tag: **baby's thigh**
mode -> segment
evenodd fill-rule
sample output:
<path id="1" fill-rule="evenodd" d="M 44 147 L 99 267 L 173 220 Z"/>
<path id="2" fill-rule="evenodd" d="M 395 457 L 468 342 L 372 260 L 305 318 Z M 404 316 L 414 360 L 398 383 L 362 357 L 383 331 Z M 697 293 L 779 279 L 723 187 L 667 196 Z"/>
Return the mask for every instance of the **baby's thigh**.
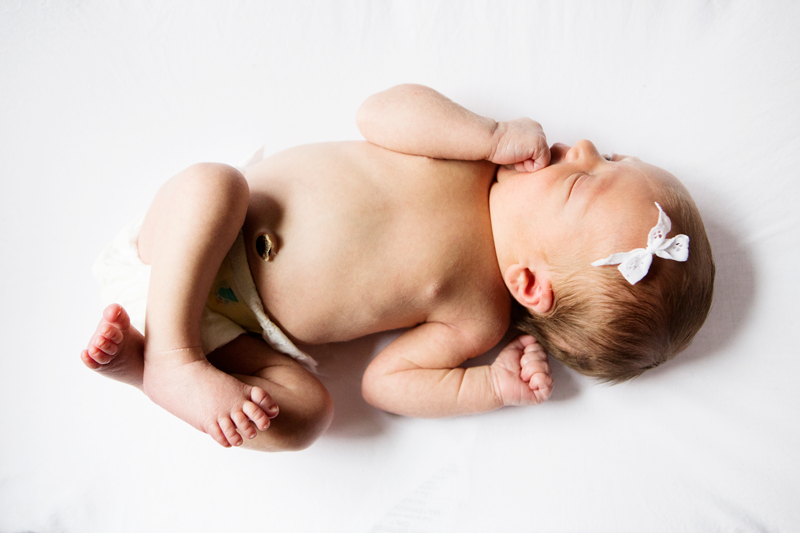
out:
<path id="1" fill-rule="evenodd" d="M 245 440 L 244 447 L 272 451 L 304 449 L 314 442 L 329 427 L 333 414 L 333 404 L 328 392 L 319 380 L 302 365 L 289 356 L 276 351 L 260 338 L 248 335 L 242 335 L 208 354 L 208 360 L 217 368 L 232 375 L 245 383 L 263 388 L 279 406 L 279 415 L 272 420 L 269 428 L 252 440 Z"/>

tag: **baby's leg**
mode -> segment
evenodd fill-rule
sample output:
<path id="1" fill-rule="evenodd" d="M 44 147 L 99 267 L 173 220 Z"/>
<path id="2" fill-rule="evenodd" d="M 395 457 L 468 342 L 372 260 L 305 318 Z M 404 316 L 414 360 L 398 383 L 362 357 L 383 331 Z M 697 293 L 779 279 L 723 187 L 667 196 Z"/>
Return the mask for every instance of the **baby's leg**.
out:
<path id="1" fill-rule="evenodd" d="M 268 451 L 300 450 L 312 444 L 329 426 L 333 411 L 331 399 L 323 385 L 301 365 L 289 357 L 272 350 L 263 340 L 243 335 L 207 355 L 209 361 L 217 368 L 252 386 L 264 389 L 280 406 L 280 415 L 272 420 L 268 431 L 257 432 L 251 427 L 249 434 L 252 440 L 243 441 L 246 448 Z M 117 303 L 106 307 L 95 334 L 81 356 L 86 366 L 110 378 L 142 388 L 144 338 L 130 323 L 127 313 Z M 269 413 L 273 418 L 278 413 Z"/>
<path id="2" fill-rule="evenodd" d="M 327 390 L 311 373 L 295 360 L 274 350 L 262 339 L 246 335 L 241 335 L 229 343 L 208 354 L 209 361 L 222 371 L 229 373 L 246 383 L 265 389 L 280 407 L 279 415 L 272 420 L 268 431 L 260 431 L 254 439 L 245 441 L 243 447 L 263 451 L 289 451 L 307 448 L 323 434 L 330 424 L 333 414 L 333 404 Z"/>
<path id="3" fill-rule="evenodd" d="M 214 164 L 199 164 L 191 167 L 169 180 L 157 194 L 143 222 L 138 241 L 138 251 L 143 262 L 151 265 L 146 315 L 146 335 L 144 341 L 143 390 L 151 400 L 196 428 L 207 433 L 223 446 L 243 444 L 240 432 L 249 439 L 257 435 L 253 425 L 264 431 L 269 425 L 269 415 L 277 412 L 277 405 L 262 388 L 245 383 L 213 367 L 202 352 L 200 328 L 202 312 L 215 275 L 244 222 L 249 201 L 248 186 L 241 173 L 231 167 Z"/>

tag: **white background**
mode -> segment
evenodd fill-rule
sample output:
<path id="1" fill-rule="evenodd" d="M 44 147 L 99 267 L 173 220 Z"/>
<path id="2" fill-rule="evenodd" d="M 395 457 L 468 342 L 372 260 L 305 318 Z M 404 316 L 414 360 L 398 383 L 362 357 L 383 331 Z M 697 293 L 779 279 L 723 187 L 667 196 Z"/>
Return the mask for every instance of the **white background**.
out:
<path id="1" fill-rule="evenodd" d="M 800 531 L 799 351 L 797 347 L 800 171 L 800 4 L 791 1 L 605 2 L 519 1 L 218 1 L 0 0 L 0 354 L 0 532 L 273 531 L 277 532 L 680 531 Z M 405 419 L 376 411 L 359 399 L 360 372 L 390 335 L 314 350 L 338 411 L 330 432 L 306 452 L 272 455 L 224 449 L 155 406 L 138 391 L 104 379 L 83 368 L 78 358 L 101 314 L 99 290 L 89 271 L 94 258 L 123 225 L 145 209 L 161 182 L 198 160 L 238 163 L 264 142 L 270 152 L 298 144 L 360 138 L 352 117 L 368 95 L 402 82 L 426 83 L 476 112 L 501 120 L 530 115 L 543 124 L 551 142 L 591 138 L 601 150 L 635 155 L 675 173 L 691 190 L 705 218 L 718 269 L 714 308 L 692 347 L 678 359 L 620 387 L 598 386 L 555 363 L 555 395 L 542 406 L 439 421 Z"/>

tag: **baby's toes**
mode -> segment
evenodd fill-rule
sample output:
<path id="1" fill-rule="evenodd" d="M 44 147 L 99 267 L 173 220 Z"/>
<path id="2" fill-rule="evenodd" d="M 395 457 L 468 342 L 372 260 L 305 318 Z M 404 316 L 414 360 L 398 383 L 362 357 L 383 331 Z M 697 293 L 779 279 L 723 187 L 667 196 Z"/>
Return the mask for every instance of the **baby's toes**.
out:
<path id="1" fill-rule="evenodd" d="M 125 309 L 118 304 L 110 304 L 103 310 L 103 318 L 108 322 L 116 325 L 121 329 L 127 329 L 130 325 L 130 319 Z"/>
<path id="2" fill-rule="evenodd" d="M 116 354 L 118 349 L 118 345 L 111 342 L 101 335 L 96 335 L 92 340 L 87 350 L 89 356 L 100 365 L 104 365 L 109 363 L 113 359 Z"/>
<path id="3" fill-rule="evenodd" d="M 204 428 L 204 431 L 216 441 L 217 443 L 226 448 L 230 447 L 231 445 L 225 435 L 218 422 L 215 421 L 207 424 Z"/>
<path id="4" fill-rule="evenodd" d="M 251 401 L 266 413 L 269 418 L 274 418 L 278 413 L 278 406 L 267 392 L 259 387 L 252 387 L 250 394 Z"/>
<path id="5" fill-rule="evenodd" d="M 245 414 L 241 411 L 237 411 L 232 414 L 231 418 L 235 424 L 240 434 L 249 439 L 253 439 L 257 434 L 256 429 Z"/>
<path id="6" fill-rule="evenodd" d="M 236 425 L 234 423 L 229 417 L 223 417 L 218 420 L 219 426 L 228 444 L 232 446 L 238 446 L 242 444 L 243 440 L 241 436 L 237 431 Z"/>
<path id="7" fill-rule="evenodd" d="M 115 344 L 119 344 L 124 340 L 124 335 L 120 329 L 109 324 L 106 324 L 105 326 L 98 328 L 98 335 L 102 336 L 109 341 Z"/>
<path id="8" fill-rule="evenodd" d="M 83 350 L 81 353 L 81 359 L 84 364 L 89 368 L 93 370 L 99 369 L 102 365 L 93 359 L 89 354 L 88 350 Z"/>
<path id="9" fill-rule="evenodd" d="M 252 402 L 245 402 L 242 409 L 244 414 L 255 424 L 258 429 L 264 431 L 270 426 L 270 418 L 269 414 L 271 411 L 266 412 L 261 408 Z M 274 407 L 274 413 L 273 417 L 277 415 L 277 404 Z"/>

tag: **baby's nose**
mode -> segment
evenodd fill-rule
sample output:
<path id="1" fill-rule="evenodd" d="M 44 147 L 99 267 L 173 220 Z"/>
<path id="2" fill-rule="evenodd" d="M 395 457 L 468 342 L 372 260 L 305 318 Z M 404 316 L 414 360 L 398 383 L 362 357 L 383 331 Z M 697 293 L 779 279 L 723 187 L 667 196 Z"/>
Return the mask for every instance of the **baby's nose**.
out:
<path id="1" fill-rule="evenodd" d="M 567 161 L 577 160 L 591 158 L 601 158 L 601 157 L 597 149 L 593 143 L 587 140 L 580 140 L 569 150 L 566 156 Z"/>

